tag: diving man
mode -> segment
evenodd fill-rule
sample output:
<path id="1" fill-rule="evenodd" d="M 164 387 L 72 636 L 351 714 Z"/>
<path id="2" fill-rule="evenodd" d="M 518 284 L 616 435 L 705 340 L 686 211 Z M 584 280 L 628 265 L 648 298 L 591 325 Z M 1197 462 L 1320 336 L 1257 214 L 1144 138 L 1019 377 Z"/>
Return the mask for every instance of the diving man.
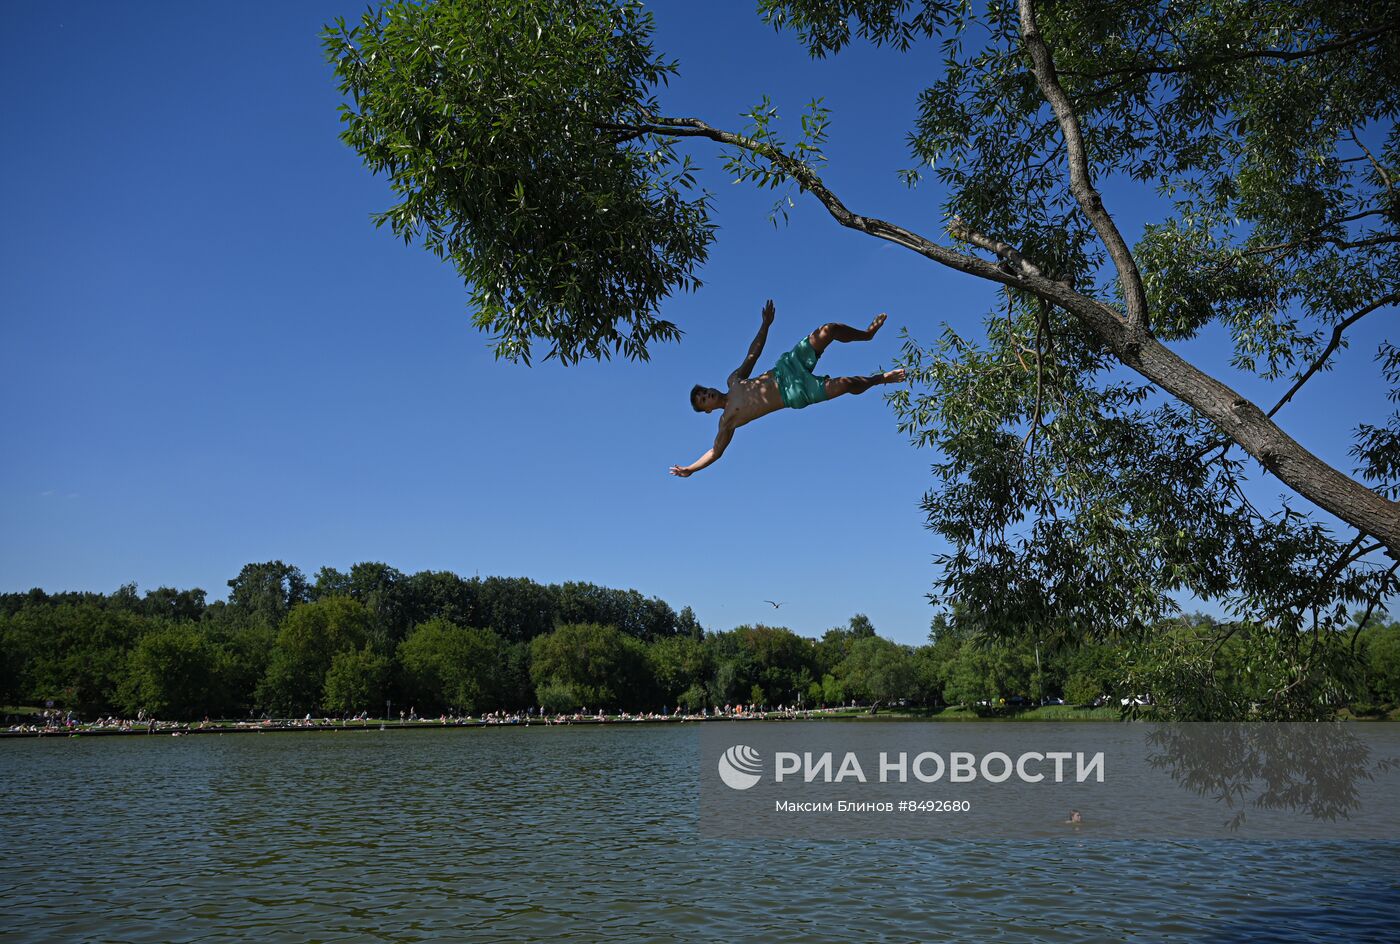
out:
<path id="1" fill-rule="evenodd" d="M 769 299 L 762 311 L 762 324 L 742 364 L 727 378 L 728 393 L 697 384 L 690 393 L 692 407 L 699 412 L 723 410 L 713 447 L 689 466 L 671 466 L 670 474 L 686 477 L 712 464 L 723 455 L 738 427 L 784 407 L 798 409 L 845 394 L 859 394 L 878 384 L 898 383 L 906 377 L 903 368 L 865 376 L 830 377 L 813 375 L 817 361 L 831 342 L 869 341 L 886 321 L 886 314 L 878 314 L 865 330 L 838 323 L 824 323 L 778 359 L 773 369 L 752 379 L 750 375 L 762 351 L 775 315 L 774 303 Z"/>

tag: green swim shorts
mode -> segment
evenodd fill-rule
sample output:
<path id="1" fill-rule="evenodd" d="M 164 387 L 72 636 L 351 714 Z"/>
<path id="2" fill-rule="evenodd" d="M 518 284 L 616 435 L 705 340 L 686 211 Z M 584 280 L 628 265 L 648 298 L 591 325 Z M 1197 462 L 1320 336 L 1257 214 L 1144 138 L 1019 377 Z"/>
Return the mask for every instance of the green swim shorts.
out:
<path id="1" fill-rule="evenodd" d="M 826 376 L 815 376 L 812 371 L 817 361 L 817 355 L 811 345 L 809 337 L 803 337 L 793 349 L 780 356 L 772 371 L 784 403 L 788 408 L 797 409 L 828 399 L 825 387 Z"/>

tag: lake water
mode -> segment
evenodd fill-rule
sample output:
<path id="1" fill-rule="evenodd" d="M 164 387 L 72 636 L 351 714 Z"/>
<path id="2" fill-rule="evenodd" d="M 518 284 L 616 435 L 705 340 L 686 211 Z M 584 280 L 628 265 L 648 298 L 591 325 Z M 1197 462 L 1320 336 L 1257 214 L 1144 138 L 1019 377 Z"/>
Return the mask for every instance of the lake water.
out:
<path id="1" fill-rule="evenodd" d="M 0 742 L 0 937 L 7 941 L 703 941 L 1387 941 L 1400 940 L 1400 844 L 1344 842 L 1085 842 L 719 841 L 697 835 L 697 726 L 633 726 L 55 739 Z"/>

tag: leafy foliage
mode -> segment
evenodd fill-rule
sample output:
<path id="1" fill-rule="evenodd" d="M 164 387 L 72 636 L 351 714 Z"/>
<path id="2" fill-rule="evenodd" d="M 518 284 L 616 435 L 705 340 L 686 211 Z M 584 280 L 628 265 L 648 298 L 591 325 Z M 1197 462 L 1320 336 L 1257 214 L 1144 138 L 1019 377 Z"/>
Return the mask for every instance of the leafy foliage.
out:
<path id="1" fill-rule="evenodd" d="M 350 714 L 369 710 L 382 702 L 391 669 L 390 659 L 375 652 L 368 643 L 362 649 L 344 649 L 334 655 L 325 676 L 324 691 L 321 703 L 331 711 L 343 714 Z"/>
<path id="2" fill-rule="evenodd" d="M 488 630 L 457 626 L 445 619 L 437 618 L 419 625 L 398 648 L 397 655 L 406 675 L 405 686 L 428 712 L 453 710 L 472 714 L 499 704 L 497 671 L 503 657 L 500 638 Z"/>
<path id="3" fill-rule="evenodd" d="M 129 656 L 126 674 L 120 685 L 119 701 L 131 716 L 142 710 L 163 718 L 189 719 L 202 715 L 210 703 L 209 692 L 218 685 L 218 651 L 199 627 L 187 623 L 165 626 L 142 635 Z"/>
<path id="4" fill-rule="evenodd" d="M 566 363 L 620 352 L 630 358 L 646 358 L 648 343 L 678 338 L 678 328 L 657 316 L 660 301 L 673 289 L 693 289 L 712 234 L 705 195 L 695 193 L 692 170 L 667 139 L 640 139 L 619 128 L 655 112 L 652 90 L 676 71 L 650 47 L 651 18 L 636 3 L 496 0 L 476 3 L 395 3 L 366 14 L 354 28 L 339 21 L 325 33 L 326 52 L 351 103 L 343 107 L 344 137 L 373 171 L 387 175 L 398 202 L 375 220 L 452 262 L 469 285 L 476 325 L 495 334 L 498 356 L 529 361 L 534 340 L 546 341 L 549 355 Z"/>
<path id="5" fill-rule="evenodd" d="M 542 702 L 547 692 L 558 703 L 560 691 L 568 691 L 575 703 L 592 708 L 615 708 L 645 698 L 646 660 L 645 649 L 639 641 L 612 628 L 595 624 L 562 625 L 552 633 L 535 639 L 531 647 L 531 674 L 536 683 Z"/>

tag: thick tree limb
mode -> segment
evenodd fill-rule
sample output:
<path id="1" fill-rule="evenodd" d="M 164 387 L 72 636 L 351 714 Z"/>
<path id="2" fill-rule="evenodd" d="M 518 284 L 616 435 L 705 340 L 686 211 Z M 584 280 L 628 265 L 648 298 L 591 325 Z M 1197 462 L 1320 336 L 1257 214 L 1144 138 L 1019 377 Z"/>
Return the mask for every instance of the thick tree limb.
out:
<path id="1" fill-rule="evenodd" d="M 1137 333 L 1146 333 L 1148 328 L 1146 295 L 1141 276 L 1130 250 L 1092 183 L 1083 137 L 1076 114 L 1056 74 L 1052 56 L 1036 25 L 1033 0 L 1019 0 L 1022 39 L 1032 59 L 1034 75 L 1043 95 L 1052 107 L 1064 137 L 1070 173 L 1070 190 L 1104 243 L 1117 270 L 1120 289 L 1125 300 L 1128 328 Z"/>
<path id="2" fill-rule="evenodd" d="M 1035 277 L 1042 274 L 1039 268 L 1028 260 L 1015 248 L 1006 243 L 986 236 L 971 229 L 958 217 L 954 215 L 947 226 L 950 235 L 997 255 L 1008 269 L 1018 274 Z"/>

